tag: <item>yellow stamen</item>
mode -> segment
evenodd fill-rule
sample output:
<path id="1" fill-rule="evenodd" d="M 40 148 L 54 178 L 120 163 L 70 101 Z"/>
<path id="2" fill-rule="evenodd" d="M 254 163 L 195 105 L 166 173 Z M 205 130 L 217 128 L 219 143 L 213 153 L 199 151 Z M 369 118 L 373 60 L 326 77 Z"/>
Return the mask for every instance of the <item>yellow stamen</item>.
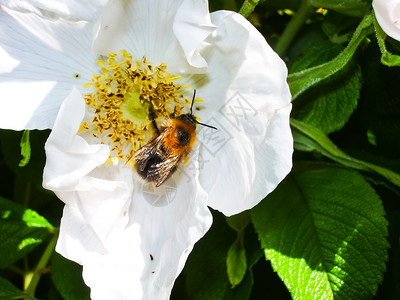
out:
<path id="1" fill-rule="evenodd" d="M 93 93 L 84 94 L 87 110 L 86 118 L 81 125 L 78 132 L 84 135 L 88 132 L 101 143 L 109 145 L 111 154 L 105 165 L 117 164 L 120 158 L 128 164 L 135 151 L 153 139 L 156 133 L 149 118 L 149 109 L 152 105 L 156 116 L 156 123 L 160 124 L 172 114 L 179 115 L 183 112 L 185 103 L 191 103 L 188 99 L 184 97 L 184 89 L 193 89 L 189 86 L 175 83 L 181 78 L 167 72 L 166 63 L 155 67 L 147 61 L 145 56 L 140 60 L 132 61 L 132 55 L 125 50 L 120 50 L 118 55 L 114 53 L 108 53 L 109 58 L 97 61 L 102 75 L 94 74 L 92 78 L 92 82 L 84 84 L 84 88 L 93 88 Z"/>

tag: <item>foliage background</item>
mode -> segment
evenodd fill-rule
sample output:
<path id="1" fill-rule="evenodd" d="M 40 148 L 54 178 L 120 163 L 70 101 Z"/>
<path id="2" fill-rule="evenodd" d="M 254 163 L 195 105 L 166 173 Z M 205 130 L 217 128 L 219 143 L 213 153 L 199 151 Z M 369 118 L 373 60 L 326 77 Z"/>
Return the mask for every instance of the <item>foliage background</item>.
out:
<path id="1" fill-rule="evenodd" d="M 227 219 L 218 212 L 213 212 L 214 222 L 210 231 L 197 243 L 173 289 L 171 299 L 400 299 L 400 175 L 400 114 L 398 54 L 400 43 L 382 34 L 371 13 L 371 0 L 271 0 L 259 1 L 210 0 L 210 10 L 228 9 L 242 12 L 259 30 L 287 64 L 290 75 L 288 79 L 293 96 L 292 128 L 295 141 L 294 166 L 292 172 L 276 190 L 251 211 Z M 0 299 L 89 299 L 89 291 L 81 279 L 81 267 L 65 259 L 53 251 L 63 207 L 55 195 L 41 187 L 43 166 L 45 162 L 44 147 L 49 131 L 32 131 L 28 133 L 0 130 Z"/>

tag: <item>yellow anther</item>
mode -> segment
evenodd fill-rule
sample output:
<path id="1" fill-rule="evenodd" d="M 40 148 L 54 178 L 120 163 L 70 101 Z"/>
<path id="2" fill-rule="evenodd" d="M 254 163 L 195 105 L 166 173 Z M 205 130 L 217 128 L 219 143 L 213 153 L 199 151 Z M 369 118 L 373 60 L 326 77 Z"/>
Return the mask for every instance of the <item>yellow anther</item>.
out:
<path id="1" fill-rule="evenodd" d="M 145 56 L 140 60 L 132 61 L 132 55 L 125 50 L 121 50 L 118 55 L 110 52 L 108 58 L 97 62 L 103 75 L 93 74 L 92 82 L 84 84 L 84 88 L 93 88 L 93 94 L 85 94 L 84 98 L 87 106 L 87 119 L 83 121 L 79 129 L 79 133 L 85 130 L 89 131 L 94 138 L 99 139 L 100 143 L 110 145 L 110 156 L 105 163 L 108 167 L 112 162 L 115 166 L 121 160 L 128 164 L 132 164 L 131 159 L 136 150 L 144 145 L 154 138 L 156 133 L 149 116 L 149 108 L 151 102 L 156 116 L 156 123 L 160 124 L 172 114 L 181 114 L 185 109 L 185 102 L 190 102 L 181 92 L 192 87 L 176 83 L 181 77 L 168 74 L 166 63 L 155 67 L 147 61 Z"/>
<path id="2" fill-rule="evenodd" d="M 79 131 L 78 129 L 78 133 L 82 132 L 84 130 L 88 130 L 90 128 L 88 124 L 86 123 L 88 122 L 83 122 L 80 126 Z"/>
<path id="3" fill-rule="evenodd" d="M 91 82 L 83 84 L 83 88 L 93 88 L 94 87 L 93 82 Z"/>

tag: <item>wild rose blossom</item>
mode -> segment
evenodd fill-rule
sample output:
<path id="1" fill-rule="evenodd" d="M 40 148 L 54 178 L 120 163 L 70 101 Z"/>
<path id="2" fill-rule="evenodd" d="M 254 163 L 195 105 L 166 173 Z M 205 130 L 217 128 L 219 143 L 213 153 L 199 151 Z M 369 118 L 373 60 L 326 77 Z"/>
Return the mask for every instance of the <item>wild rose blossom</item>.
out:
<path id="1" fill-rule="evenodd" d="M 373 0 L 373 3 L 372 3 L 377 21 L 382 28 L 385 33 L 394 39 L 400 41 L 400 0 Z"/>
<path id="2" fill-rule="evenodd" d="M 290 94 L 286 81 L 287 71 L 284 63 L 272 50 L 258 31 L 240 15 L 227 11 L 208 12 L 207 1 L 184 0 L 178 1 L 96 1 L 89 7 L 79 2 L 58 1 L 52 7 L 39 0 L 32 2 L 2 2 L 0 13 L 1 28 L 0 33 L 0 86 L 8 97 L 2 97 L 1 127 L 19 130 L 53 128 L 45 147 L 47 158 L 42 185 L 54 192 L 65 204 L 56 251 L 69 259 L 83 265 L 83 278 L 90 288 L 92 299 L 166 299 L 194 244 L 207 232 L 213 220 L 207 205 L 229 216 L 253 207 L 275 188 L 291 169 L 293 142 L 289 126 Z M 198 125 L 196 143 L 193 150 L 170 179 L 157 189 L 150 189 L 136 174 L 130 157 L 137 149 L 153 139 L 155 134 L 148 112 L 150 103 L 154 108 L 157 124 L 162 124 L 172 112 L 176 115 L 188 113 L 194 88 L 197 92 L 193 113 L 201 122 L 217 127 L 218 131 Z"/>

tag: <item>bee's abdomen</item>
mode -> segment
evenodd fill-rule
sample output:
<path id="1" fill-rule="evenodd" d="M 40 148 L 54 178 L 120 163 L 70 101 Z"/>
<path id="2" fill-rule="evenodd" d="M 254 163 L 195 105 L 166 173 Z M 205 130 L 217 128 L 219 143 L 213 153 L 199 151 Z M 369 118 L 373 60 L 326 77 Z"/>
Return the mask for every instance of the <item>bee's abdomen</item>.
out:
<path id="1" fill-rule="evenodd" d="M 148 179 L 149 174 L 149 170 L 152 168 L 155 168 L 155 166 L 163 161 L 163 158 L 157 155 L 153 155 L 155 156 L 148 157 L 147 159 L 143 159 L 136 162 L 136 168 L 139 175 L 144 179 L 146 179 L 152 181 L 149 177 Z"/>

